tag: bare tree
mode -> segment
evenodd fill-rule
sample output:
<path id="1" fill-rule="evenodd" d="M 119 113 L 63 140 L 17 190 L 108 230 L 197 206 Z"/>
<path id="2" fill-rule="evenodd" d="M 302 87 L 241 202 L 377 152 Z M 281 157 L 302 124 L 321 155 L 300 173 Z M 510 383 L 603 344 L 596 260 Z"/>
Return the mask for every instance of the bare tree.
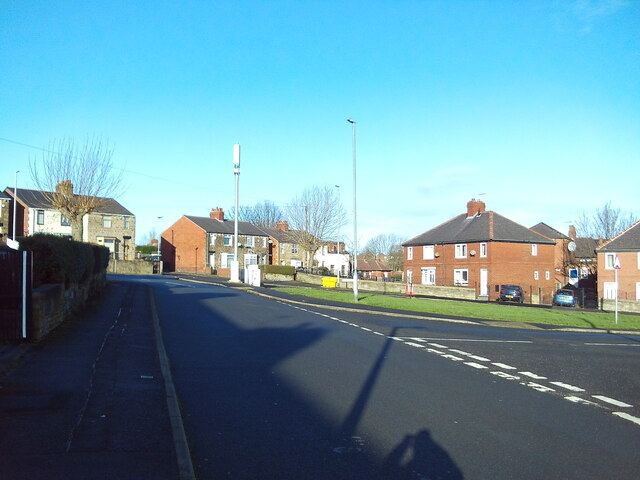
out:
<path id="1" fill-rule="evenodd" d="M 252 206 L 238 206 L 238 216 L 239 220 L 248 222 L 261 227 L 275 227 L 278 221 L 286 219 L 282 209 L 270 200 L 264 200 L 263 202 L 259 202 Z M 235 218 L 235 207 L 230 208 L 231 218 Z"/>
<path id="2" fill-rule="evenodd" d="M 115 170 L 112 165 L 113 148 L 103 143 L 102 138 L 88 138 L 82 143 L 77 143 L 70 138 L 52 142 L 48 150 L 37 160 L 30 162 L 31 176 L 38 189 L 42 190 L 51 204 L 69 220 L 72 228 L 72 236 L 74 240 L 83 241 L 83 217 L 99 208 L 106 197 L 114 197 L 122 191 L 122 173 Z"/>
<path id="3" fill-rule="evenodd" d="M 371 259 L 384 261 L 388 266 L 394 270 L 402 270 L 403 262 L 403 252 L 401 244 L 403 239 L 396 234 L 391 233 L 387 234 L 380 234 L 370 239 L 365 246 L 363 250 L 363 255 Z"/>
<path id="4" fill-rule="evenodd" d="M 638 221 L 637 217 L 630 213 L 625 217 L 619 208 L 613 208 L 610 202 L 608 202 L 597 210 L 590 216 L 583 212 L 583 213 L 576 223 L 576 229 L 579 236 L 596 238 L 609 239 L 613 237 Z"/>
<path id="5" fill-rule="evenodd" d="M 292 238 L 307 254 L 307 266 L 311 266 L 311 260 L 324 241 L 337 238 L 340 228 L 346 224 L 346 215 L 335 188 L 315 186 L 306 189 L 298 196 L 293 199 L 288 217 L 291 228 L 289 232 Z"/>

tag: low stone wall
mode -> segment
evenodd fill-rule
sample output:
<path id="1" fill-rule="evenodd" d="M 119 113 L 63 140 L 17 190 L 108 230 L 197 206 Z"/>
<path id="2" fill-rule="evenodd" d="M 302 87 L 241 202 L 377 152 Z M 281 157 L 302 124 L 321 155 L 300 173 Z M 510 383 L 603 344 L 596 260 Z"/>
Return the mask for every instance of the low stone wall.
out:
<path id="1" fill-rule="evenodd" d="M 141 260 L 120 260 L 110 259 L 107 270 L 107 273 L 115 274 L 148 275 L 152 275 L 154 272 L 153 262 Z"/>
<path id="2" fill-rule="evenodd" d="M 621 312 L 636 313 L 640 313 L 640 301 L 628 300 L 618 300 L 618 311 Z M 615 299 L 601 299 L 601 309 L 607 311 L 615 311 Z"/>
<path id="3" fill-rule="evenodd" d="M 102 290 L 106 284 L 106 275 L 102 273 L 95 276 L 91 281 L 81 284 L 74 284 L 65 289 L 63 284 L 49 284 L 33 289 L 31 301 L 31 318 L 28 331 L 30 340 L 35 342 L 39 341 L 73 314 L 83 308 L 90 296 Z"/>
<path id="4" fill-rule="evenodd" d="M 301 272 L 297 272 L 294 279 L 300 282 L 318 285 L 322 285 L 322 276 L 309 274 Z"/>
<path id="5" fill-rule="evenodd" d="M 295 276 L 291 275 L 287 275 L 271 273 L 267 273 L 263 274 L 263 280 L 266 281 L 293 281 Z"/>

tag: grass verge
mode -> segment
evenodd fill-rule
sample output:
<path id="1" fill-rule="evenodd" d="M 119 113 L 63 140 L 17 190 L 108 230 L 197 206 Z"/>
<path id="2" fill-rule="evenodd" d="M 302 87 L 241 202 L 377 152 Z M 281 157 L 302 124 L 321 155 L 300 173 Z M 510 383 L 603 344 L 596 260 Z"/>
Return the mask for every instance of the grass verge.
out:
<path id="1" fill-rule="evenodd" d="M 492 320 L 544 324 L 569 327 L 627 330 L 640 330 L 640 316 L 619 313 L 618 324 L 615 323 L 615 313 L 603 312 L 588 312 L 580 309 L 558 308 L 529 308 L 506 304 L 470 302 L 450 300 L 429 299 L 408 297 L 400 297 L 364 292 L 359 292 L 359 304 L 399 310 Z M 355 304 L 353 293 L 349 291 L 322 289 L 302 287 L 278 287 L 273 290 L 290 294 L 341 302 Z"/>

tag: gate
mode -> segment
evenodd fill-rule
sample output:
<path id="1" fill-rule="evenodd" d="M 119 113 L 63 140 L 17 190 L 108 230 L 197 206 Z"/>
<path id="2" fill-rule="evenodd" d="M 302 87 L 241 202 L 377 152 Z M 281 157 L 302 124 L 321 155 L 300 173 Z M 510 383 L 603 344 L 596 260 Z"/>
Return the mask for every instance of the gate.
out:
<path id="1" fill-rule="evenodd" d="M 30 316 L 32 277 L 32 252 L 13 250 L 7 247 L 0 247 L 0 341 L 7 341 L 26 340 L 28 336 L 27 327 L 29 323 Z"/>

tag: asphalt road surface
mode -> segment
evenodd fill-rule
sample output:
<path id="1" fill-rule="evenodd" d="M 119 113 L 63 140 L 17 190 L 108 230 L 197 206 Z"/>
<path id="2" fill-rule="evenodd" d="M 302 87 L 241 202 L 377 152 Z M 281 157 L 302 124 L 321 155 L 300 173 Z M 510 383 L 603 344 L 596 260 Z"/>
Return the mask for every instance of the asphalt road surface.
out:
<path id="1" fill-rule="evenodd" d="M 199 479 L 631 479 L 640 478 L 640 337 L 605 334 L 494 327 L 470 322 L 451 322 L 321 308 L 271 299 L 238 288 L 192 283 L 166 277 L 141 280 L 152 288 L 195 471 Z"/>

